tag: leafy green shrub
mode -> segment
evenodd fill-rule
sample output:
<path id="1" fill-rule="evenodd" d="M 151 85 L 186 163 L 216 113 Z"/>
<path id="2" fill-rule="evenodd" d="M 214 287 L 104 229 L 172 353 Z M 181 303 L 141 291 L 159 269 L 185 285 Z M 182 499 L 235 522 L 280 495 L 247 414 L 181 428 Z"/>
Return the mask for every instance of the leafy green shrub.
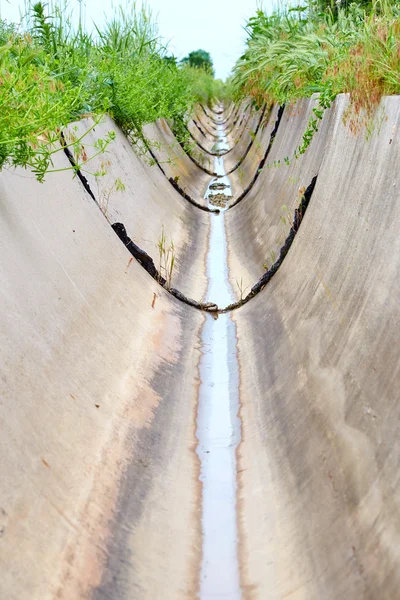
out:
<path id="1" fill-rule="evenodd" d="M 170 120 L 184 136 L 182 123 L 187 119 L 195 103 L 199 101 L 210 102 L 216 91 L 213 75 L 203 70 L 177 65 L 176 61 L 167 56 L 158 36 L 157 29 L 147 8 L 136 9 L 135 3 L 128 12 L 119 8 L 102 29 L 96 28 L 96 35 L 87 34 L 81 23 L 75 28 L 64 4 L 52 4 L 51 10 L 40 1 L 31 6 L 22 31 L 15 26 L 0 21 L 0 170 L 5 164 L 31 166 L 41 182 L 51 167 L 53 154 L 60 150 L 59 139 L 61 130 L 70 122 L 92 114 L 99 115 L 109 112 L 133 141 L 141 138 L 143 125 L 162 117 Z M 112 135 L 99 143 L 99 150 L 110 142 Z"/>
<path id="2" fill-rule="evenodd" d="M 20 37 L 12 37 L 0 49 L 0 169 L 5 163 L 24 166 L 31 165 L 40 179 L 51 163 L 51 156 L 58 150 L 59 128 L 69 122 L 82 99 L 82 86 L 76 87 L 70 82 L 63 82 L 59 76 L 53 72 L 40 48 L 36 47 L 28 36 Z"/>

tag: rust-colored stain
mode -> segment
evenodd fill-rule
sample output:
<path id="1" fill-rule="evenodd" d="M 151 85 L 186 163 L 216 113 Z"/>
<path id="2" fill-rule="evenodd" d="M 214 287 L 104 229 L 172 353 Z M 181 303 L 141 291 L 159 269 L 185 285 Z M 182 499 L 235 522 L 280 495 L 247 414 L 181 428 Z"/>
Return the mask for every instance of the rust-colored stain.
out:
<path id="1" fill-rule="evenodd" d="M 337 493 L 338 490 L 337 490 L 333 476 L 331 472 L 332 471 L 328 471 L 328 477 L 332 486 L 334 493 Z"/>
<path id="2" fill-rule="evenodd" d="M 131 265 L 132 261 L 133 261 L 133 257 L 132 256 L 128 262 L 125 272 L 126 274 L 128 270 L 130 265 Z"/>
<path id="3" fill-rule="evenodd" d="M 48 462 L 47 462 L 42 456 L 41 461 L 44 465 L 45 466 L 48 468 L 50 468 L 50 466 Z"/>
<path id="4" fill-rule="evenodd" d="M 155 292 L 153 295 L 152 305 L 151 305 L 153 309 L 154 309 L 157 296 Z"/>

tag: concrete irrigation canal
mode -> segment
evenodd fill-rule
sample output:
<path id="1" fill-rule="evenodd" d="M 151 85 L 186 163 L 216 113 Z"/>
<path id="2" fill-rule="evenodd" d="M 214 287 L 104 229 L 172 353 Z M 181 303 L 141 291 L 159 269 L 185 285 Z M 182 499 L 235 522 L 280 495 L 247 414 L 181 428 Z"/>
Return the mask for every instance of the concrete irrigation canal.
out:
<path id="1" fill-rule="evenodd" d="M 400 98 L 384 97 L 367 132 L 350 122 L 347 97 L 341 94 L 326 114 L 307 152 L 293 161 L 317 99 L 256 111 L 247 104 L 197 108 L 188 126 L 192 141 L 190 153 L 181 148 L 165 120 L 145 126 L 146 146 L 138 153 L 109 117 L 95 127 L 84 140 L 86 154 L 95 155 L 95 142 L 113 129 L 117 136 L 105 155 L 94 156 L 90 170 L 72 179 L 68 151 L 55 154 L 55 173 L 41 185 L 27 169 L 4 169 L 0 175 L 1 312 L 0 379 L 1 456 L 0 467 L 0 598 L 6 600 L 215 600 L 331 600 L 348 599 L 395 600 L 400 592 L 399 398 L 400 382 L 400 200 Z M 63 133 L 67 142 L 93 124 L 89 117 Z"/>

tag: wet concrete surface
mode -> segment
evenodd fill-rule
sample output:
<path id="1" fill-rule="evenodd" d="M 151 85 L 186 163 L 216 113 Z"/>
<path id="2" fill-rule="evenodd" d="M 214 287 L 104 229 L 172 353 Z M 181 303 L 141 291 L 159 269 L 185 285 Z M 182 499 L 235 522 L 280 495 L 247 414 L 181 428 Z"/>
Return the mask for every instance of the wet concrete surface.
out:
<path id="1" fill-rule="evenodd" d="M 236 452 L 241 440 L 241 422 L 238 415 L 240 406 L 239 393 L 239 376 L 236 346 L 236 327 L 229 314 L 207 315 L 201 334 L 201 350 L 199 399 L 196 436 L 198 440 L 197 452 L 201 463 L 200 480 L 202 484 L 202 527 L 203 541 L 199 599 L 206 600 L 221 598 L 228 600 L 238 600 L 242 598 L 238 557 L 237 473 Z M 208 288 L 206 298 L 224 306 L 232 302 L 233 296 L 228 277 L 227 249 L 224 220 L 225 207 L 221 207 L 220 215 L 210 215 L 211 222 L 207 263 Z M 211 180 L 206 196 L 209 202 L 221 191 L 212 190 L 215 185 L 224 186 L 222 193 L 228 197 L 231 195 L 229 179 L 225 176 L 223 158 L 215 157 L 215 167 L 218 177 Z M 219 132 L 221 150 L 228 146 L 221 126 Z"/>

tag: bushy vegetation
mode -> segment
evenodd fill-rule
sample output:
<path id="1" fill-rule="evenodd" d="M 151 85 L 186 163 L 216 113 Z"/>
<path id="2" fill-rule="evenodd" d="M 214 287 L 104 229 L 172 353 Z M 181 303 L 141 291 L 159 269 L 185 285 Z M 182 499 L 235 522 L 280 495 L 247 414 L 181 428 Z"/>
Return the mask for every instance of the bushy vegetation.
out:
<path id="1" fill-rule="evenodd" d="M 318 93 L 320 106 L 316 108 L 304 138 L 300 153 L 304 152 L 311 139 L 325 108 L 329 106 L 338 93 L 349 92 L 355 114 L 362 112 L 368 116 L 378 103 L 382 95 L 400 93 L 400 5 L 395 1 L 367 2 L 335 3 L 330 11 L 330 0 L 312 0 L 308 5 L 277 12 L 269 16 L 261 10 L 247 23 L 247 48 L 235 66 L 233 82 L 236 97 L 251 97 L 257 106 L 275 103 L 281 104 Z"/>
<path id="2" fill-rule="evenodd" d="M 19 26 L 0 21 L 0 169 L 6 164 L 32 167 L 40 181 L 52 167 L 52 157 L 59 149 L 60 132 L 68 123 L 88 115 L 101 115 L 108 112 L 133 140 L 140 138 L 143 125 L 162 117 L 181 124 L 197 101 L 211 103 L 217 89 L 212 73 L 204 69 L 178 65 L 174 57 L 169 57 L 161 42 L 150 12 L 147 8 L 136 9 L 134 4 L 129 13 L 119 8 L 101 30 L 97 28 L 93 34 L 87 33 L 80 23 L 74 28 L 65 5 L 53 4 L 50 9 L 40 1 L 30 7 L 24 23 Z M 106 140 L 99 140 L 97 151 L 102 152 L 113 137 L 111 133 Z"/>

